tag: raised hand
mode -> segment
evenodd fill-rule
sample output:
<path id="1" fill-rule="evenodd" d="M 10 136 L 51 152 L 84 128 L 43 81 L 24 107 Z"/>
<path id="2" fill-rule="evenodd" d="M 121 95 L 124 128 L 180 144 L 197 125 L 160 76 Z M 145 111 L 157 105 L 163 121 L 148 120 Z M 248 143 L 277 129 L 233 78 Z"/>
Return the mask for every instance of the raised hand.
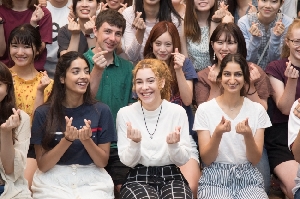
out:
<path id="1" fill-rule="evenodd" d="M 174 144 L 179 142 L 180 140 L 180 133 L 181 127 L 179 126 L 177 127 L 176 127 L 174 132 L 169 133 L 167 137 L 166 138 L 166 142 L 169 144 Z"/>
<path id="2" fill-rule="evenodd" d="M 253 5 L 252 6 L 252 2 L 247 4 L 249 5 L 249 8 L 250 6 L 248 13 L 256 13 L 257 12 L 257 8 Z"/>
<path id="3" fill-rule="evenodd" d="M 286 66 L 287 66 L 285 71 L 284 74 L 286 77 L 293 79 L 298 79 L 299 75 L 299 71 L 295 68 L 292 66 L 291 61 L 287 62 L 286 61 Z"/>
<path id="4" fill-rule="evenodd" d="M 118 12 L 122 14 L 122 13 L 127 7 L 127 3 L 123 4 L 121 2 L 120 6 L 121 4 L 121 8 L 119 8 Z"/>
<path id="5" fill-rule="evenodd" d="M 37 26 L 37 23 L 41 20 L 44 15 L 44 13 L 42 9 L 40 3 L 39 5 L 35 5 L 34 3 L 35 8 L 36 8 L 34 12 L 33 12 L 30 20 L 30 24 L 35 27 Z"/>
<path id="6" fill-rule="evenodd" d="M 277 36 L 279 36 L 283 34 L 285 29 L 285 27 L 283 23 L 282 24 L 282 19 L 280 19 L 280 20 L 276 22 L 275 27 L 273 29 L 273 33 Z"/>
<path id="7" fill-rule="evenodd" d="M 226 132 L 230 132 L 231 130 L 231 123 L 230 121 L 225 119 L 223 115 L 222 118 L 220 122 L 216 127 L 215 129 L 215 133 L 220 134 L 222 134 Z"/>
<path id="8" fill-rule="evenodd" d="M 108 53 L 108 51 L 103 51 L 100 47 L 98 48 L 99 52 L 98 52 L 94 55 L 92 59 L 94 63 L 94 67 L 98 67 L 96 68 L 103 70 L 107 67 L 107 61 L 104 55 Z"/>
<path id="9" fill-rule="evenodd" d="M 71 3 L 68 7 L 69 9 L 69 13 L 68 18 L 72 18 L 75 19 L 76 17 L 73 11 L 73 6 Z"/>
<path id="10" fill-rule="evenodd" d="M 125 123 L 127 124 L 127 138 L 128 138 L 137 143 L 139 143 L 141 140 L 142 139 L 140 131 L 137 129 L 133 129 L 130 122 Z"/>
<path id="11" fill-rule="evenodd" d="M 13 113 L 6 121 L 6 122 L 1 124 L 0 129 L 1 127 L 1 133 L 8 133 L 13 131 L 11 130 L 19 126 L 20 124 L 20 111 L 19 109 L 17 110 L 14 108 L 12 109 Z"/>
<path id="12" fill-rule="evenodd" d="M 75 18 L 68 18 L 69 23 L 68 26 L 68 30 L 73 34 L 80 34 L 81 31 L 80 26 L 74 19 Z"/>
<path id="13" fill-rule="evenodd" d="M 236 125 L 235 130 L 236 128 L 236 133 L 246 136 L 247 135 L 252 135 L 252 131 L 248 123 L 248 118 L 245 119 L 247 120 L 244 120 Z"/>
<path id="14" fill-rule="evenodd" d="M 181 70 L 183 66 L 184 60 L 185 62 L 185 57 L 184 55 L 179 53 L 178 48 L 175 48 L 175 52 L 174 53 L 170 53 L 174 56 L 173 60 L 174 58 L 174 69 L 177 70 Z"/>
<path id="15" fill-rule="evenodd" d="M 208 66 L 209 70 L 208 78 L 212 83 L 216 83 L 217 78 L 218 74 L 215 69 L 215 65 L 211 66 Z"/>
<path id="16" fill-rule="evenodd" d="M 256 23 L 252 22 L 252 24 L 249 30 L 250 34 L 253 36 L 261 37 L 262 36 L 262 32 L 260 30 L 258 26 L 258 23 Z"/>
<path id="17" fill-rule="evenodd" d="M 261 75 L 256 67 L 251 64 L 249 65 L 250 69 L 250 81 L 253 85 L 261 76 Z"/>
<path id="18" fill-rule="evenodd" d="M 105 5 L 102 1 L 100 4 L 100 12 L 108 9 L 109 7 L 108 8 L 108 3 L 105 3 Z"/>
<path id="19" fill-rule="evenodd" d="M 215 22 L 217 22 L 218 23 L 222 21 L 222 17 L 223 18 L 227 15 L 228 9 L 228 4 L 227 7 L 223 1 L 220 4 L 219 9 L 218 7 L 218 11 L 217 9 L 212 17 L 212 21 Z"/>
<path id="20" fill-rule="evenodd" d="M 91 121 L 89 120 L 84 119 L 85 126 L 84 126 L 79 130 L 78 131 L 78 137 L 80 141 L 82 141 L 90 139 L 92 135 L 92 131 L 90 127 L 91 125 Z"/>
<path id="21" fill-rule="evenodd" d="M 49 77 L 48 76 L 47 72 L 45 71 L 40 73 L 44 74 L 43 75 L 43 76 L 40 81 L 40 83 L 37 87 L 37 90 L 45 91 L 43 90 L 49 85 L 51 81 Z"/>
<path id="22" fill-rule="evenodd" d="M 142 12 L 136 12 L 136 17 L 133 22 L 132 26 L 136 29 L 139 30 L 137 29 L 141 30 L 145 30 L 146 28 L 145 22 L 144 21 L 142 17 L 141 19 Z"/>
<path id="23" fill-rule="evenodd" d="M 84 33 L 89 35 L 89 34 L 93 33 L 93 29 L 95 26 L 95 22 L 96 16 L 92 16 L 91 18 L 89 15 L 89 19 L 91 19 L 85 23 L 84 26 Z"/>
<path id="24" fill-rule="evenodd" d="M 296 116 L 300 119 L 300 97 L 298 100 L 298 103 L 294 109 L 293 112 L 295 115 Z"/>
<path id="25" fill-rule="evenodd" d="M 75 141 L 73 140 L 78 139 L 78 131 L 76 127 L 72 126 L 72 123 L 73 119 L 71 116 L 70 120 L 67 116 L 65 116 L 66 124 L 66 131 L 64 133 L 65 138 L 70 141 Z"/>
<path id="26" fill-rule="evenodd" d="M 38 1 L 41 6 L 46 7 L 47 5 L 47 1 L 45 0 L 40 0 Z"/>

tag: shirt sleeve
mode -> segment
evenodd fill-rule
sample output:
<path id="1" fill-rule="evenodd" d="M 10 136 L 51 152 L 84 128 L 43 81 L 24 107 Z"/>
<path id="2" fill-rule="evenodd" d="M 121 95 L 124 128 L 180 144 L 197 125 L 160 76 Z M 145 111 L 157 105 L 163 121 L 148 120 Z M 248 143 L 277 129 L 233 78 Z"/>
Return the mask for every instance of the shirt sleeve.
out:
<path id="1" fill-rule="evenodd" d="M 43 106 L 39 107 L 35 110 L 32 123 L 31 132 L 31 137 L 30 142 L 31 144 L 35 144 L 40 145 L 42 142 L 42 140 L 44 132 L 43 132 L 45 128 L 46 118 L 46 114 L 45 114 L 42 109 L 44 107 Z"/>
<path id="2" fill-rule="evenodd" d="M 19 127 L 17 128 L 16 133 L 16 138 L 14 146 L 15 151 L 14 166 L 14 172 L 11 174 L 6 176 L 6 177 L 11 179 L 13 182 L 17 180 L 20 176 L 24 175 L 24 172 L 26 164 L 27 154 L 29 148 L 30 134 L 31 136 L 30 127 L 30 118 L 25 112 L 21 111 L 21 123 Z M 3 166 L 1 161 L 1 167 L 3 170 Z"/>
<path id="3" fill-rule="evenodd" d="M 292 106 L 289 116 L 288 127 L 288 146 L 291 151 L 291 146 L 294 142 L 297 137 L 297 136 L 299 132 L 300 124 L 300 120 L 293 112 L 298 103 L 299 103 L 297 99 Z"/>
<path id="4" fill-rule="evenodd" d="M 48 44 L 51 44 L 52 42 L 52 18 L 51 14 L 47 8 L 46 7 L 42 7 L 44 14 L 43 18 L 38 22 L 39 28 L 39 30 L 41 37 L 42 42 L 44 42 Z"/>
<path id="5" fill-rule="evenodd" d="M 246 44 L 247 50 L 247 61 L 255 63 L 257 63 L 258 59 L 258 50 L 261 44 L 261 41 L 262 37 L 252 36 L 250 32 L 249 33 L 250 26 L 248 18 L 248 16 L 246 15 L 239 19 L 238 24 L 238 25 L 244 36 Z"/>
<path id="6" fill-rule="evenodd" d="M 190 159 L 191 147 L 189 137 L 189 128 L 188 119 L 185 111 L 182 107 L 179 108 L 182 108 L 182 109 L 179 114 L 180 116 L 179 121 L 178 121 L 180 125 L 179 126 L 181 127 L 180 132 L 180 142 L 173 144 L 168 144 L 168 149 L 170 157 L 170 159 L 175 165 L 180 166 L 184 165 Z"/>
<path id="7" fill-rule="evenodd" d="M 127 137 L 127 127 L 126 122 L 130 121 L 125 119 L 125 115 L 122 113 L 126 111 L 127 110 L 121 109 L 120 110 L 117 115 L 116 124 L 117 128 L 118 140 L 117 144 L 118 146 L 118 154 L 121 162 L 127 166 L 129 167 L 133 167 L 137 165 L 140 160 L 141 156 L 141 142 L 137 143 L 128 138 Z"/>
<path id="8" fill-rule="evenodd" d="M 68 24 L 59 29 L 58 35 L 57 36 L 57 40 L 59 48 L 57 52 L 57 56 L 60 57 L 60 52 L 64 50 L 67 50 L 68 49 L 71 38 L 71 34 L 69 32 L 68 27 L 67 29 L 68 25 Z"/>
<path id="9" fill-rule="evenodd" d="M 274 61 L 268 64 L 265 71 L 266 73 L 283 82 L 284 82 L 284 71 L 282 66 L 281 68 L 281 64 L 285 63 L 284 62 L 283 60 L 278 60 L 280 61 Z"/>
<path id="10" fill-rule="evenodd" d="M 99 144 L 103 144 L 114 141 L 117 141 L 117 137 L 115 129 L 113 117 L 111 112 L 107 105 L 104 105 L 104 103 L 102 108 L 101 106 L 102 111 L 101 112 L 102 115 L 101 115 L 99 123 L 101 123 L 97 126 L 101 126 L 101 135 L 99 136 L 98 137 L 97 143 Z"/>
<path id="11" fill-rule="evenodd" d="M 209 97 L 210 91 L 210 86 L 207 82 L 208 79 L 207 78 L 208 75 L 206 69 L 203 69 L 197 73 L 198 77 L 198 81 L 195 84 L 195 95 L 196 103 L 199 104 L 200 104 L 207 101 Z"/>
<path id="12" fill-rule="evenodd" d="M 123 37 L 122 39 L 123 39 L 124 46 L 122 46 L 124 51 L 127 55 L 129 59 L 129 60 L 134 62 L 139 60 L 139 54 L 143 45 L 139 44 L 137 40 L 135 35 L 136 31 L 135 30 L 132 26 L 135 16 L 134 11 L 132 6 L 124 10 L 122 14 L 126 21 L 126 26 Z"/>
<path id="13" fill-rule="evenodd" d="M 203 103 L 199 105 L 197 110 L 195 114 L 195 117 L 193 129 L 194 131 L 203 130 L 209 130 L 209 122 L 206 116 L 206 114 L 205 107 L 208 102 L 204 102 L 206 103 Z"/>
<path id="14" fill-rule="evenodd" d="M 183 64 L 183 68 L 182 69 L 184 73 L 186 80 L 193 80 L 191 81 L 197 80 L 198 77 L 194 67 L 191 61 L 189 60 L 191 59 L 186 58 Z"/>
<path id="15" fill-rule="evenodd" d="M 256 103 L 257 108 L 259 111 L 258 120 L 258 124 L 257 129 L 263 128 L 267 128 L 271 126 L 272 126 L 270 119 L 266 111 L 262 105 L 258 103 Z"/>

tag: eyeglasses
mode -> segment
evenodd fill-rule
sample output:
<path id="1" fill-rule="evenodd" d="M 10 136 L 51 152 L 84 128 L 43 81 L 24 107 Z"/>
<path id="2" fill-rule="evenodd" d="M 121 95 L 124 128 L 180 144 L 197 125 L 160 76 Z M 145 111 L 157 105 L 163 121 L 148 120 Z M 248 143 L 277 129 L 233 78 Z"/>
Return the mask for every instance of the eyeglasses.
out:
<path id="1" fill-rule="evenodd" d="M 292 42 L 295 47 L 299 47 L 300 45 L 300 40 L 292 40 L 287 38 L 288 40 Z"/>

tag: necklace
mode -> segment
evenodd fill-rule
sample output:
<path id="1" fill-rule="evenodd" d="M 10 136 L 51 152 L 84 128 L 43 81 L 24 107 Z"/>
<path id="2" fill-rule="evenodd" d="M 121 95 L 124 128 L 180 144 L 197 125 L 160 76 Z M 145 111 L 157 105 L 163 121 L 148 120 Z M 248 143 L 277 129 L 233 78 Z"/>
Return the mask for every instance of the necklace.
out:
<path id="1" fill-rule="evenodd" d="M 151 134 L 148 129 L 146 122 L 144 111 L 142 105 L 141 103 L 141 105 L 142 111 L 144 119 L 144 121 L 147 131 L 150 136 L 150 139 L 152 139 L 154 134 L 155 134 L 157 128 L 158 122 L 161 114 L 162 108 L 162 104 L 161 106 L 157 121 L 156 122 L 156 126 L 154 132 Z"/>

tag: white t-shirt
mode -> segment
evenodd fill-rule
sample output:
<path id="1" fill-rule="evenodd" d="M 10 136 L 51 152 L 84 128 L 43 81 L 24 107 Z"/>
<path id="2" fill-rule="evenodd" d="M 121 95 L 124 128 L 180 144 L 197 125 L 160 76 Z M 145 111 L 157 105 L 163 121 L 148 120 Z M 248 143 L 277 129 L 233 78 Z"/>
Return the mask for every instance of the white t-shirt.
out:
<path id="1" fill-rule="evenodd" d="M 117 115 L 116 124 L 118 136 L 118 151 L 121 162 L 129 167 L 133 167 L 139 164 L 146 166 L 162 166 L 172 164 L 179 166 L 184 165 L 190 158 L 190 154 L 191 148 L 189 138 L 189 125 L 186 111 L 179 105 L 163 100 L 162 105 L 153 111 L 148 111 L 144 108 L 144 116 L 143 114 L 140 101 L 132 104 L 132 105 L 121 108 Z M 142 138 L 141 142 L 136 143 L 127 137 L 127 122 L 131 123 L 133 129 L 138 129 L 141 133 Z M 176 127 L 181 126 L 180 135 L 180 142 L 175 144 L 169 144 L 166 142 L 166 138 L 169 133 L 174 132 Z M 147 128 L 151 134 L 155 131 L 152 140 L 150 137 Z M 161 111 L 160 117 L 158 118 L 160 111 Z M 145 114 L 146 126 L 144 119 Z"/>
<path id="2" fill-rule="evenodd" d="M 261 104 L 253 102 L 249 99 L 245 97 L 244 101 L 239 113 L 234 120 L 227 116 L 220 107 L 216 101 L 215 98 L 207 102 L 200 104 L 196 112 L 195 117 L 194 123 L 193 130 L 197 131 L 200 130 L 208 130 L 211 136 L 215 130 L 216 127 L 220 122 L 223 115 L 226 120 L 231 120 L 231 131 L 223 134 L 219 147 L 218 151 L 218 155 L 215 162 L 227 164 L 243 164 L 249 162 L 246 156 L 246 147 L 243 135 L 236 133 L 235 128 L 238 123 L 248 118 L 248 122 L 254 136 L 257 130 L 258 129 L 270 127 L 271 123 L 269 117 L 267 113 Z"/>
<path id="3" fill-rule="evenodd" d="M 50 77 L 53 78 L 53 77 L 58 59 L 57 56 L 58 47 L 57 38 L 58 32 L 61 27 L 67 24 L 68 24 L 68 20 L 69 10 L 68 5 L 72 4 L 72 0 L 69 0 L 66 6 L 65 6 L 61 8 L 54 7 L 48 0 L 47 2 L 47 6 L 46 8 L 51 12 L 52 18 L 52 40 L 53 38 L 52 44 L 48 44 L 46 45 L 47 51 L 47 59 L 44 67 Z"/>

